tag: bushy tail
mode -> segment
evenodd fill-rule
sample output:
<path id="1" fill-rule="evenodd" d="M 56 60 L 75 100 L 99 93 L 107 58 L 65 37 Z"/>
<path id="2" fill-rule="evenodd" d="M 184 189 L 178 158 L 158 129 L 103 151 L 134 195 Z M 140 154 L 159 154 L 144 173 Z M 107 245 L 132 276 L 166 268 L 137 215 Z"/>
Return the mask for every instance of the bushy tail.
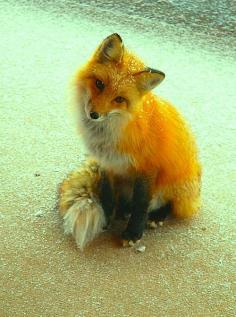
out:
<path id="1" fill-rule="evenodd" d="M 63 216 L 65 233 L 73 235 L 77 244 L 80 249 L 83 249 L 88 242 L 93 240 L 103 229 L 106 224 L 105 216 L 102 208 L 99 202 L 98 193 L 98 186 L 100 178 L 100 172 L 97 163 L 93 161 L 89 161 L 75 171 L 70 174 L 67 179 L 65 179 L 60 188 L 59 212 Z"/>
<path id="2" fill-rule="evenodd" d="M 103 211 L 99 204 L 83 197 L 81 197 L 69 208 L 67 212 L 64 216 L 64 225 L 65 233 L 73 235 L 77 244 L 80 249 L 83 249 L 88 242 L 93 240 L 103 229 L 106 223 Z"/>

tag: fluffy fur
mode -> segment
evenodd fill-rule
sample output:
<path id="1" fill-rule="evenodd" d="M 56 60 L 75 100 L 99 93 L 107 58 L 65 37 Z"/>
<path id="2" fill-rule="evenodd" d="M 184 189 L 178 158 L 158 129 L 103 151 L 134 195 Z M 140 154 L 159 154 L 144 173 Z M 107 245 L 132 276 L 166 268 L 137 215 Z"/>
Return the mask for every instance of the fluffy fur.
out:
<path id="1" fill-rule="evenodd" d="M 152 196 L 149 209 L 156 208 L 162 202 L 171 200 L 173 204 L 173 211 L 175 215 L 182 218 L 191 216 L 197 212 L 199 205 L 201 170 L 195 141 L 190 129 L 181 115 L 168 101 L 154 95 L 150 90 L 159 84 L 164 77 L 163 73 L 156 71 L 150 71 L 140 59 L 125 48 L 121 39 L 117 34 L 113 34 L 103 41 L 87 64 L 77 73 L 75 83 L 77 87 L 80 117 L 80 124 L 85 143 L 90 154 L 109 172 L 113 174 L 122 174 L 127 176 L 132 171 L 150 176 Z M 90 111 L 96 111 L 101 115 L 100 120 L 92 120 L 86 111 L 89 107 Z M 102 80 L 106 86 L 103 92 L 99 91 L 96 86 L 96 79 Z M 125 97 L 125 102 L 121 103 L 114 102 L 117 96 Z"/>
<path id="2" fill-rule="evenodd" d="M 98 183 L 100 179 L 100 173 L 99 168 L 96 162 L 89 161 L 73 172 L 65 179 L 60 188 L 59 210 L 64 220 L 64 229 L 66 234 L 72 234 L 79 248 L 83 249 L 87 243 L 95 238 L 103 229 L 106 223 L 104 212 L 99 202 L 98 193 Z"/>
<path id="3" fill-rule="evenodd" d="M 200 202 L 201 167 L 199 162 L 196 144 L 190 129 L 181 115 L 169 102 L 155 95 L 151 92 L 165 77 L 164 73 L 147 67 L 139 58 L 125 48 L 121 37 L 117 34 L 112 34 L 101 43 L 89 61 L 76 73 L 75 84 L 78 96 L 78 107 L 80 115 L 79 123 L 85 144 L 88 150 L 108 176 L 111 183 L 115 184 L 117 178 L 125 180 L 133 179 L 133 198 L 132 206 L 133 210 L 124 236 L 128 239 L 136 240 L 142 236 L 145 219 L 144 213 L 156 211 L 165 204 L 171 204 L 173 214 L 177 217 L 182 218 L 191 217 L 199 210 Z M 89 211 L 89 204 L 84 201 L 70 205 L 70 212 L 64 217 L 70 233 L 74 231 L 76 215 L 83 215 L 82 209 Z M 101 228 L 93 230 L 88 224 L 85 235 L 87 240 L 94 236 Z M 98 203 L 93 200 L 96 212 L 90 212 L 91 217 L 101 214 L 101 208 Z M 97 192 L 94 187 L 90 193 Z M 86 221 L 93 223 L 88 217 Z M 81 244 L 84 238 L 79 238 Z M 102 224 L 101 220 L 95 223 Z M 77 214 L 76 210 L 81 210 Z"/>

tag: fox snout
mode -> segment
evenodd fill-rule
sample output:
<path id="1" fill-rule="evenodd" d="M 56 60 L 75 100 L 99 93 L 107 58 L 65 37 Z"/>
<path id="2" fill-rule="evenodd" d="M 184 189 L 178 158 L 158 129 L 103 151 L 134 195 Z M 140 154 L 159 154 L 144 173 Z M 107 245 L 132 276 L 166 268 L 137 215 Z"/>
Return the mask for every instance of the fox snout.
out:
<path id="1" fill-rule="evenodd" d="M 94 106 L 93 106 L 91 102 L 87 102 L 89 103 L 85 106 L 85 112 L 88 119 L 96 120 L 100 118 L 101 116 L 101 114 L 96 111 Z"/>

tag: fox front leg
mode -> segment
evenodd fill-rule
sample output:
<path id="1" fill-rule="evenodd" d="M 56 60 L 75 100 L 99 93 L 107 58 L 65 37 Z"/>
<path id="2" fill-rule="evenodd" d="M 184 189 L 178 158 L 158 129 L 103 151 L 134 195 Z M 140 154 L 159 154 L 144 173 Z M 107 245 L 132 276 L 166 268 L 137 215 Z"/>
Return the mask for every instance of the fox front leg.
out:
<path id="1" fill-rule="evenodd" d="M 116 209 L 116 219 L 124 219 L 122 220 L 128 219 L 132 212 L 132 202 L 134 183 L 134 179 L 131 177 L 121 177 L 117 176 L 116 178 L 115 185 L 115 191 L 117 196 Z"/>
<path id="2" fill-rule="evenodd" d="M 102 171 L 101 176 L 101 178 L 99 186 L 100 191 L 99 192 L 99 196 L 101 204 L 102 207 L 106 218 L 106 223 L 107 223 L 106 227 L 108 227 L 112 218 L 115 205 L 115 201 L 114 192 L 112 186 L 112 185 L 108 176 L 105 172 L 106 171 Z"/>
<path id="3" fill-rule="evenodd" d="M 135 179 L 134 187 L 132 203 L 132 211 L 126 230 L 122 233 L 123 245 L 124 246 L 132 245 L 136 242 L 141 239 L 144 230 L 146 225 L 147 215 L 147 211 L 149 203 L 150 197 L 150 192 L 149 183 L 147 179 L 141 176 L 140 176 Z"/>

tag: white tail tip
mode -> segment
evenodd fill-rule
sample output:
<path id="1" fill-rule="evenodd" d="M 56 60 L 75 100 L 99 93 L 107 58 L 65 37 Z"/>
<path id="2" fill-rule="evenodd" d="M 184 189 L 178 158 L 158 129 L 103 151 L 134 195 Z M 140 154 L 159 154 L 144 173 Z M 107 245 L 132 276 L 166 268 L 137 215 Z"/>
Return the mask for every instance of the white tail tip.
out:
<path id="1" fill-rule="evenodd" d="M 71 234 L 74 236 L 77 246 L 82 250 L 88 242 L 93 240 L 98 234 L 102 232 L 104 227 L 106 223 L 104 212 L 101 206 L 95 201 L 89 198 L 81 197 L 76 199 L 75 203 L 69 208 L 67 212 L 64 216 L 64 228 L 66 234 Z"/>

